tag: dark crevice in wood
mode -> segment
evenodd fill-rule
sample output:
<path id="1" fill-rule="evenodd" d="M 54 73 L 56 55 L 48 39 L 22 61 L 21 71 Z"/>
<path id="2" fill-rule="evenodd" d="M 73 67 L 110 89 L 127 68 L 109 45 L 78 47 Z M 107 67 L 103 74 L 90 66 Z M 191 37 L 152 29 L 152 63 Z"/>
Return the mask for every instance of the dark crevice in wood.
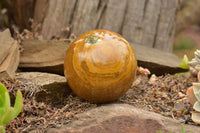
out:
<path id="1" fill-rule="evenodd" d="M 154 37 L 153 46 L 151 47 L 155 48 L 156 44 L 156 40 L 157 40 L 159 25 L 161 24 L 159 24 L 161 16 L 162 8 L 162 6 L 160 6 L 160 10 L 158 16 L 156 24 L 156 28 Z M 161 0 L 161 5 L 163 5 L 163 0 Z"/>
<path id="2" fill-rule="evenodd" d="M 123 18 L 120 29 L 119 34 L 123 35 L 122 34 L 123 28 L 125 23 L 125 19 L 128 11 L 128 5 L 129 1 L 128 3 L 129 0 L 127 0 L 126 3 L 126 5 L 124 13 Z"/>
<path id="3" fill-rule="evenodd" d="M 102 0 L 99 0 L 99 2 L 97 8 L 97 12 L 98 12 L 102 4 Z"/>
<path id="4" fill-rule="evenodd" d="M 10 49 L 9 47 L 9 52 L 7 53 L 5 57 L 4 56 L 0 63 L 0 67 L 8 57 L 10 52 L 10 50 L 12 47 L 12 45 Z"/>
<path id="5" fill-rule="evenodd" d="M 74 15 L 76 11 L 78 4 L 78 0 L 75 1 L 77 2 L 75 2 L 73 10 L 70 16 L 69 25 L 71 26 L 73 21 Z M 72 31 L 71 32 L 72 28 L 69 32 L 68 37 L 70 36 Z"/>
<path id="6" fill-rule="evenodd" d="M 33 19 L 35 8 L 36 4 L 36 0 L 34 0 L 33 2 L 33 6 L 32 13 L 33 11 L 32 17 Z"/>
<path id="7" fill-rule="evenodd" d="M 176 25 L 175 27 L 175 24 L 168 25 L 170 26 L 170 27 L 166 29 L 170 29 L 169 32 L 169 34 L 168 34 L 170 38 L 172 35 L 174 30 L 172 29 L 175 29 Z M 170 22 L 174 23 L 176 21 L 171 20 Z M 174 18 L 174 20 L 175 20 L 175 19 Z M 171 27 L 171 25 L 172 25 L 172 26 Z"/>
<path id="8" fill-rule="evenodd" d="M 107 3 L 108 3 L 108 0 L 105 0 L 105 3 L 103 8 L 100 14 L 100 17 L 98 18 L 97 25 L 96 25 L 96 29 L 98 29 L 101 20 L 101 21 L 105 13 L 107 8 Z M 100 2 L 101 3 L 101 5 L 99 8 L 103 5 L 102 2 Z M 100 0 L 101 1 L 101 0 Z M 99 5 L 98 5 L 99 6 Z M 100 9 L 99 9 L 100 10 Z"/>
<path id="9" fill-rule="evenodd" d="M 77 2 L 75 2 L 73 10 L 71 16 L 70 14 L 70 18 L 69 25 L 71 25 L 73 20 L 74 15 L 78 4 L 78 0 L 75 1 Z"/>
<path id="10" fill-rule="evenodd" d="M 143 16 L 142 20 L 146 19 L 145 18 L 147 6 L 149 2 L 149 0 L 145 0 L 143 11 Z"/>
<path id="11" fill-rule="evenodd" d="M 12 7 L 11 2 L 7 0 L 1 0 L 1 4 L 2 2 L 6 8 L 11 9 Z"/>
<path id="12" fill-rule="evenodd" d="M 174 23 L 177 22 L 173 20 L 177 20 L 175 18 L 169 22 L 173 23 L 169 25 L 171 26 L 170 27 L 166 29 L 170 29 L 169 32 L 168 37 L 169 37 L 166 44 L 167 44 L 167 45 L 172 47 L 173 46 L 169 45 L 171 40 L 174 40 L 172 38 L 174 37 L 175 31 L 174 29 L 176 28 L 176 24 Z M 173 48 L 169 48 L 171 49 L 170 51 L 171 53 Z M 174 17 L 175 17 L 175 16 L 174 15 Z"/>

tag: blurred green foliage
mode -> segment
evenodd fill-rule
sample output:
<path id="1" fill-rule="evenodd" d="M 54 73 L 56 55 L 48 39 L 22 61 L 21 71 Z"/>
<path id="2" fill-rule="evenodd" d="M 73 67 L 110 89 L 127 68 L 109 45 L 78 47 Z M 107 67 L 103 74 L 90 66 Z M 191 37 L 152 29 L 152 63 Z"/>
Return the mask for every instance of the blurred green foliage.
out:
<path id="1" fill-rule="evenodd" d="M 185 50 L 183 49 L 191 50 L 195 48 L 196 46 L 196 44 L 194 40 L 188 37 L 186 37 L 180 36 L 176 42 L 175 43 L 173 49 L 176 50 Z"/>
<path id="2" fill-rule="evenodd" d="M 3 3 L 0 1 L 0 8 L 1 8 Z"/>
<path id="3" fill-rule="evenodd" d="M 181 77 L 190 77 L 191 73 L 188 71 L 189 72 L 184 72 L 178 73 L 178 76 Z"/>

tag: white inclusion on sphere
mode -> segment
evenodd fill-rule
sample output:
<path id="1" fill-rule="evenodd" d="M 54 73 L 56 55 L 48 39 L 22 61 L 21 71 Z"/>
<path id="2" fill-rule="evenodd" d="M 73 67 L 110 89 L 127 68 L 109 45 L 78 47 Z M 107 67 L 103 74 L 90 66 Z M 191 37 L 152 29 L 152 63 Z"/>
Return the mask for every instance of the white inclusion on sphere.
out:
<path id="1" fill-rule="evenodd" d="M 104 38 L 105 39 L 109 39 L 107 40 L 112 39 L 116 37 L 117 38 L 119 37 L 116 35 L 110 35 L 107 33 L 100 32 L 102 33 L 100 33 L 98 32 L 94 34 L 95 36 Z"/>
<path id="2" fill-rule="evenodd" d="M 113 35 L 111 35 L 107 33 L 99 32 L 101 33 L 98 32 L 94 34 L 95 36 L 104 38 L 108 40 L 112 39 L 117 40 L 119 39 L 119 36 L 115 35 L 111 34 Z M 122 37 L 120 39 L 127 43 L 128 43 L 126 39 Z"/>
<path id="3" fill-rule="evenodd" d="M 80 42 L 84 40 L 85 39 L 80 39 L 76 41 L 75 44 Z"/>

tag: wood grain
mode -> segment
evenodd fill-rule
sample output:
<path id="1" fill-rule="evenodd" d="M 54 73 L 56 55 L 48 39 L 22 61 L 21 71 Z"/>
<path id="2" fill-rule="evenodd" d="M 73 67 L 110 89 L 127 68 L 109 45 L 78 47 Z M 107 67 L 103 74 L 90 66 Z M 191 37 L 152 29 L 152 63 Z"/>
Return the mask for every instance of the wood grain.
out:
<path id="1" fill-rule="evenodd" d="M 42 9 L 37 6 L 46 7 L 43 4 L 49 5 L 44 18 L 42 30 L 42 33 L 45 39 L 50 39 L 52 36 L 61 34 L 61 30 L 66 27 L 71 27 L 71 32 L 78 36 L 83 33 L 95 29 L 105 29 L 116 32 L 120 34 L 126 38 L 130 42 L 139 45 L 141 45 L 158 49 L 168 52 L 172 52 L 172 48 L 174 35 L 175 31 L 175 23 L 177 4 L 177 0 L 170 1 L 162 0 L 103 0 L 50 0 L 46 3 L 36 4 L 37 9 Z M 34 17 L 38 18 L 40 14 L 36 13 Z M 45 0 L 37 0 L 40 1 L 47 1 Z"/>

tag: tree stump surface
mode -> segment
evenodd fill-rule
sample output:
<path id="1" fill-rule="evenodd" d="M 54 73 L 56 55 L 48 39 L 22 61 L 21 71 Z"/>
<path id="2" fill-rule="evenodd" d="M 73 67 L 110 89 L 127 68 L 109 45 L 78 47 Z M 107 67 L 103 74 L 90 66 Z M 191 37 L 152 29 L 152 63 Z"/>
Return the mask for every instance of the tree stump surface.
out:
<path id="1" fill-rule="evenodd" d="M 37 22 L 41 22 L 43 26 L 41 32 L 45 39 L 50 39 L 52 36 L 61 34 L 62 29 L 66 27 L 71 27 L 70 32 L 78 36 L 79 35 L 90 30 L 97 29 L 107 29 L 118 33 L 125 37 L 128 41 L 132 43 L 162 50 L 168 52 L 172 52 L 172 47 L 175 30 L 175 23 L 176 11 L 178 3 L 177 0 L 172 1 L 160 0 L 120 0 L 50 0 L 37 0 L 36 3 L 34 18 Z"/>

